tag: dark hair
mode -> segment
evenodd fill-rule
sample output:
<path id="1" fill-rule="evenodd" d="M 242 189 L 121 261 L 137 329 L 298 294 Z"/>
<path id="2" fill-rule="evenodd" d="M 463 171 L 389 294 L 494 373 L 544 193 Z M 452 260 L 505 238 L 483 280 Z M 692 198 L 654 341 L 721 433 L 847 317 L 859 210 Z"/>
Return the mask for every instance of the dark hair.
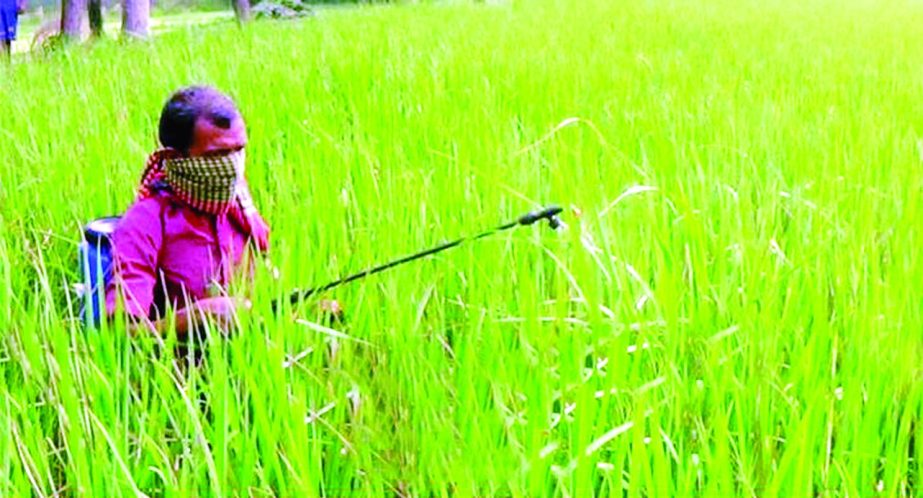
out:
<path id="1" fill-rule="evenodd" d="M 195 126 L 199 119 L 208 119 L 214 125 L 223 129 L 230 128 L 232 121 L 240 114 L 236 106 L 230 98 L 214 88 L 206 86 L 190 86 L 176 91 L 166 103 L 162 111 L 159 124 L 159 138 L 162 145 L 175 149 L 186 154 L 193 143 Z"/>

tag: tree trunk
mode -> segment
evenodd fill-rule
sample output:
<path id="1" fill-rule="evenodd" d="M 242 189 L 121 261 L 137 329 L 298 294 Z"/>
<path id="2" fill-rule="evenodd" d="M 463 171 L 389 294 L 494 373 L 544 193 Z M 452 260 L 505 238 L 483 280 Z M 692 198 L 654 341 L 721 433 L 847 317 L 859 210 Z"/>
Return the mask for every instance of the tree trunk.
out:
<path id="1" fill-rule="evenodd" d="M 236 16 L 239 23 L 243 24 L 249 21 L 251 17 L 250 4 L 250 0 L 231 0 L 233 5 Z"/>
<path id="2" fill-rule="evenodd" d="M 149 34 L 149 27 L 148 29 L 150 10 L 150 0 L 123 0 L 123 9 L 122 28 L 123 32 L 126 36 L 138 38 L 147 38 Z"/>
<path id="3" fill-rule="evenodd" d="M 71 40 L 79 40 L 81 36 L 83 20 L 87 4 L 87 0 L 64 0 L 62 6 L 60 31 L 63 36 Z"/>
<path id="4" fill-rule="evenodd" d="M 103 33 L 102 0 L 88 0 L 88 6 L 89 26 L 93 37 L 101 37 Z"/>

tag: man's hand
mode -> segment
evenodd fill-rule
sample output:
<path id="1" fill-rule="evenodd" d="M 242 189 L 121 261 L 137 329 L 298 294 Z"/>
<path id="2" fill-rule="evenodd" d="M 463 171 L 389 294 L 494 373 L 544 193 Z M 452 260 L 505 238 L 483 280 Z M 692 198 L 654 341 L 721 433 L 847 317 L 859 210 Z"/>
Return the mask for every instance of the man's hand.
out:
<path id="1" fill-rule="evenodd" d="M 198 301 L 194 304 L 195 309 L 215 326 L 224 334 L 227 335 L 233 332 L 237 324 L 237 311 L 243 309 L 249 309 L 253 306 L 250 301 L 242 298 L 224 297 L 214 297 L 205 299 Z M 179 313 L 188 312 L 184 310 Z"/>
<path id="2" fill-rule="evenodd" d="M 204 320 L 208 321 L 210 326 L 216 328 L 224 335 L 228 335 L 233 332 L 237 324 L 237 311 L 241 309 L 250 309 L 252 305 L 249 300 L 230 297 L 215 297 L 201 300 L 186 308 L 179 310 L 175 313 L 173 322 L 166 318 L 152 323 L 145 318 L 135 318 L 131 327 L 132 332 L 136 334 L 139 330 L 146 330 L 162 338 L 169 330 L 174 330 L 179 341 L 187 341 L 191 335 L 204 336 L 205 328 Z"/>
<path id="3" fill-rule="evenodd" d="M 335 300 L 321 300 L 318 304 L 318 308 L 329 320 L 332 323 L 342 322 L 345 316 L 344 311 L 340 304 Z"/>
<path id="4" fill-rule="evenodd" d="M 27 0 L 17 0 L 17 14 L 22 15 L 20 14 L 24 14 L 27 9 Z"/>

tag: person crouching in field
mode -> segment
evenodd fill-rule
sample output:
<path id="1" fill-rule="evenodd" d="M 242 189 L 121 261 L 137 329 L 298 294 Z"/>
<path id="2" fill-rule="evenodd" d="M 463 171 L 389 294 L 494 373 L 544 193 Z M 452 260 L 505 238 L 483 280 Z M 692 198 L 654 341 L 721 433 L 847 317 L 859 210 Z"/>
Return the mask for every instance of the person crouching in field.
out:
<path id="1" fill-rule="evenodd" d="M 8 61 L 10 57 L 12 49 L 12 42 L 17 38 L 18 16 L 24 12 L 26 8 L 26 4 L 25 0 L 0 0 L 0 50 Z"/>
<path id="2" fill-rule="evenodd" d="M 124 214 L 113 233 L 114 277 L 106 290 L 107 313 L 112 317 L 120 300 L 135 329 L 146 329 L 159 334 L 168 329 L 166 310 L 174 310 L 174 324 L 178 339 L 184 340 L 204 317 L 224 330 L 232 323 L 236 309 L 248 302 L 227 296 L 227 287 L 235 277 L 250 274 L 252 258 L 269 250 L 270 228 L 255 206 L 245 179 L 245 150 L 247 135 L 243 118 L 231 98 L 210 87 L 188 87 L 175 92 L 166 103 L 160 116 L 159 137 L 162 147 L 150 155 L 140 183 L 137 200 Z"/>

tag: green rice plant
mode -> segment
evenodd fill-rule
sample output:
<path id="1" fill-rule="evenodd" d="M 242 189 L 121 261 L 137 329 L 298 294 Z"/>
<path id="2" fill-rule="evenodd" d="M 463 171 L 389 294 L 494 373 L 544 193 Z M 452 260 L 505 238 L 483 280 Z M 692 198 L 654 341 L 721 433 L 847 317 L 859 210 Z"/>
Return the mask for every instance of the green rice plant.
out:
<path id="1" fill-rule="evenodd" d="M 502 4 L 366 6 L 329 10 L 295 23 L 256 23 L 240 30 L 230 22 L 178 29 L 147 43 L 106 42 L 28 58 L 0 71 L 0 423 L 10 431 L 0 442 L 0 495 L 546 496 L 920 496 L 923 301 L 920 253 L 923 176 L 923 46 L 918 35 L 923 6 L 915 2 L 533 1 Z M 259 206 L 273 226 L 272 271 L 259 271 L 250 292 L 255 307 L 241 314 L 238 334 L 211 343 L 201 366 L 189 367 L 174 339 L 130 338 L 118 320 L 97 331 L 83 330 L 75 318 L 76 246 L 83 222 L 122 211 L 132 202 L 145 155 L 155 147 L 157 113 L 171 90 L 192 83 L 213 84 L 236 98 L 249 125 L 248 175 Z M 345 306 L 348 322 L 330 328 L 314 310 L 313 302 L 272 315 L 269 303 L 296 287 L 308 287 L 500 222 L 555 201 L 565 206 L 566 233 L 527 228 L 505 233 L 328 292 Z"/>

